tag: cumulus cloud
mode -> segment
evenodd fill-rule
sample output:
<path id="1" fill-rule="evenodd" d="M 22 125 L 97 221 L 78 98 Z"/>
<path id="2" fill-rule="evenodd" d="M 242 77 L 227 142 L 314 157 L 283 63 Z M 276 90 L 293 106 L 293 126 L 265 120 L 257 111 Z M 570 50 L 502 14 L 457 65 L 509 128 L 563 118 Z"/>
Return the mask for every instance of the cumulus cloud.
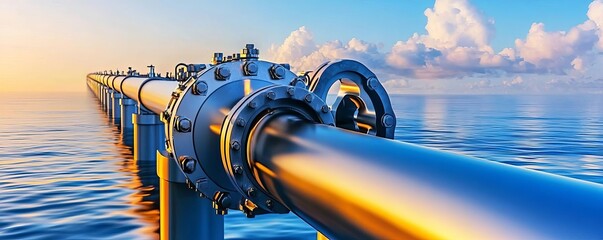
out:
<path id="1" fill-rule="evenodd" d="M 525 40 L 516 39 L 516 52 L 526 61 L 534 65 L 537 70 L 559 74 L 563 74 L 565 69 L 570 69 L 583 70 L 584 66 L 584 60 L 589 53 L 591 53 L 599 40 L 596 26 L 591 20 L 570 29 L 568 32 L 559 31 L 555 32 L 546 32 L 544 23 L 533 23 Z"/>
<path id="2" fill-rule="evenodd" d="M 285 62 L 289 63 L 294 66 L 298 66 L 304 63 L 304 58 L 308 55 L 316 51 L 317 47 L 313 39 L 313 36 L 311 32 L 307 30 L 305 26 L 303 26 L 298 29 L 294 31 L 285 39 L 283 43 L 277 46 L 272 44 L 269 54 L 271 55 L 272 60 L 279 62 Z"/>
<path id="3" fill-rule="evenodd" d="M 390 85 L 401 87 L 397 84 L 409 83 L 398 79 L 416 78 L 420 79 L 453 78 L 481 75 L 496 76 L 507 74 L 536 73 L 546 73 L 562 75 L 577 71 L 583 72 L 591 66 L 596 57 L 603 49 L 603 0 L 596 0 L 591 3 L 587 12 L 588 20 L 566 31 L 547 31 L 544 23 L 533 23 L 525 39 L 517 39 L 513 47 L 506 48 L 499 52 L 495 52 L 489 43 L 494 35 L 494 21 L 488 18 L 466 0 L 436 0 L 434 6 L 424 11 L 427 21 L 425 34 L 414 33 L 410 38 L 396 42 L 391 48 L 387 48 L 382 53 L 377 45 L 354 38 L 346 42 L 336 40 L 316 45 L 310 32 L 305 26 L 295 30 L 279 45 L 273 45 L 268 54 L 273 60 L 291 63 L 295 70 L 312 70 L 325 61 L 344 58 L 359 60 L 373 69 L 377 69 L 380 76 L 387 76 L 387 80 L 397 80 Z M 522 78 L 517 78 L 502 85 L 516 85 L 524 82 Z M 472 84 L 474 88 L 490 87 L 490 82 Z"/>
<path id="4" fill-rule="evenodd" d="M 596 26 L 598 31 L 599 40 L 598 42 L 598 46 L 599 50 L 603 50 L 603 0 L 595 0 L 589 5 L 589 9 L 587 13 L 589 20 L 593 22 Z"/>

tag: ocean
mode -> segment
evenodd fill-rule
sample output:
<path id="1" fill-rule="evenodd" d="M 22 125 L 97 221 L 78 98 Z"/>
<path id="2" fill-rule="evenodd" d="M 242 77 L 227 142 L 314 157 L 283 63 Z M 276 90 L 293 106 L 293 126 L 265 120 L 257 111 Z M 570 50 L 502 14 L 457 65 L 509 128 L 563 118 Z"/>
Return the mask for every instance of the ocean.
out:
<path id="1" fill-rule="evenodd" d="M 0 239 L 157 239 L 159 218 L 158 185 L 155 169 L 134 164 L 130 148 L 120 143 L 119 130 L 110 123 L 91 93 L 19 94 L 0 93 L 0 120 Z M 397 116 L 396 139 L 422 145 L 603 184 L 603 95 L 392 95 L 391 99 Z M 230 211 L 225 218 L 225 237 L 229 239 L 315 239 L 315 231 L 293 214 L 279 215 L 262 215 L 250 220 L 237 211 Z"/>

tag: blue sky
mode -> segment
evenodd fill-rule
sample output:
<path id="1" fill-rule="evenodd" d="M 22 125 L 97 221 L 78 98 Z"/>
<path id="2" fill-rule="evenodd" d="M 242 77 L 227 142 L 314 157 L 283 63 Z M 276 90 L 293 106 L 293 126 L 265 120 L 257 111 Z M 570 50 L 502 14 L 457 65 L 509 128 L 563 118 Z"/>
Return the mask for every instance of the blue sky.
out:
<path id="1" fill-rule="evenodd" d="M 83 91 L 81 78 L 88 72 L 132 66 L 141 70 L 148 64 L 156 64 L 160 72 L 169 71 L 177 62 L 207 62 L 212 52 L 235 52 L 247 42 L 255 42 L 265 59 L 291 62 L 299 70 L 309 70 L 319 62 L 333 58 L 354 58 L 367 64 L 375 71 L 391 92 L 406 93 L 433 93 L 581 92 L 600 92 L 603 88 L 602 75 L 593 70 L 601 66 L 600 29 L 603 8 L 588 8 L 602 1 L 554 1 L 534 0 L 482 1 L 450 0 L 425 1 L 419 0 L 395 1 L 181 1 L 73 1 L 63 0 L 43 1 L 0 1 L 0 91 Z M 307 40 L 301 45 L 286 45 L 293 35 Z M 527 40 L 530 29 L 535 30 L 532 36 L 547 35 L 542 39 Z M 540 49 L 538 42 L 550 42 L 550 49 Z M 557 42 L 562 42 L 567 50 L 556 50 Z M 589 10 L 594 13 L 594 20 L 586 16 Z M 427 26 L 430 19 L 433 24 L 430 32 Z M 443 25 L 454 30 L 440 30 Z M 574 40 L 574 35 L 586 40 Z M 517 45 L 517 39 L 526 43 Z M 292 55 L 283 51 L 298 52 Z"/>

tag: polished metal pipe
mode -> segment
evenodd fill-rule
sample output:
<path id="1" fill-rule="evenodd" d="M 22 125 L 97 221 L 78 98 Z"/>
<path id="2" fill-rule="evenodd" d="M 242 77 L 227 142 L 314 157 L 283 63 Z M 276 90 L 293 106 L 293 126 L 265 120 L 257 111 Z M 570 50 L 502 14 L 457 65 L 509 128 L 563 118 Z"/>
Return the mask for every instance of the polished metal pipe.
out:
<path id="1" fill-rule="evenodd" d="M 135 77 L 130 77 L 123 80 L 116 89 L 126 96 L 136 101 L 143 107 L 157 114 L 159 114 L 165 110 L 169 102 L 172 97 L 171 94 L 177 87 L 178 83 L 169 79 L 161 78 Z"/>
<path id="2" fill-rule="evenodd" d="M 601 239 L 603 235 L 603 186 L 593 183 L 466 156 L 358 133 L 329 126 L 311 123 L 291 115 L 281 115 L 270 118 L 263 124 L 259 124 L 250 137 L 249 155 L 251 159 L 250 165 L 257 181 L 265 191 L 276 198 L 302 219 L 330 238 L 341 239 L 569 239 Z"/>
<path id="3" fill-rule="evenodd" d="M 139 103 L 146 108 L 151 111 L 157 114 L 161 114 L 164 110 L 165 111 L 172 97 L 172 93 L 178 86 L 178 82 L 175 81 L 157 80 L 147 82 L 140 91 L 141 99 L 139 99 Z"/>

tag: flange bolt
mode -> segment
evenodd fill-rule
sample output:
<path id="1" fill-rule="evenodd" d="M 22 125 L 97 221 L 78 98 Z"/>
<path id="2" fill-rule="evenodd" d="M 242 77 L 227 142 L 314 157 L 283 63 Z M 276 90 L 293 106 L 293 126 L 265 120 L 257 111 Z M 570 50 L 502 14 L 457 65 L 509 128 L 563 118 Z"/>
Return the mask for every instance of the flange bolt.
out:
<path id="1" fill-rule="evenodd" d="M 177 123 L 176 130 L 180 132 L 189 132 L 191 129 L 192 124 L 190 120 L 187 118 L 182 117 L 178 117 Z"/>
<path id="2" fill-rule="evenodd" d="M 249 62 L 247 62 L 244 66 L 244 71 L 245 75 L 249 76 L 253 76 L 257 75 L 258 70 L 258 66 L 255 62 L 251 61 Z"/>
<path id="3" fill-rule="evenodd" d="M 247 189 L 247 194 L 251 197 L 255 196 L 256 195 L 256 191 L 255 188 L 251 187 Z"/>
<path id="4" fill-rule="evenodd" d="M 395 123 L 395 119 L 392 115 L 386 114 L 382 117 L 382 125 L 385 127 L 390 128 L 388 127 L 393 127 Z"/>
<path id="5" fill-rule="evenodd" d="M 199 81 L 194 84 L 196 85 L 193 85 L 192 93 L 196 95 L 204 95 L 206 94 L 208 90 L 208 86 L 206 82 L 204 81 Z"/>
<path id="6" fill-rule="evenodd" d="M 231 148 L 236 151 L 240 149 L 240 143 L 237 141 L 233 141 L 231 144 Z"/>
<path id="7" fill-rule="evenodd" d="M 273 65 L 272 65 L 270 69 L 270 74 L 273 79 L 281 79 L 285 76 L 286 72 L 285 68 L 281 65 L 277 64 Z"/>
<path id="8" fill-rule="evenodd" d="M 321 107 L 321 111 L 324 113 L 328 113 L 329 111 L 330 110 L 328 105 L 324 105 Z"/>
<path id="9" fill-rule="evenodd" d="M 182 156 L 184 157 L 181 157 L 181 162 L 180 160 L 181 166 L 182 168 L 185 173 L 190 174 L 195 171 L 196 164 L 194 159 L 186 156 Z"/>
<path id="10" fill-rule="evenodd" d="M 221 67 L 217 67 L 215 71 L 215 78 L 218 80 L 225 80 L 230 77 L 231 73 L 229 69 L 225 67 L 219 66 Z"/>
<path id="11" fill-rule="evenodd" d="M 368 89 L 370 89 L 372 91 L 376 89 L 379 84 L 379 81 L 375 78 L 372 77 L 368 79 L 367 84 Z"/>
<path id="12" fill-rule="evenodd" d="M 273 91 L 271 91 L 267 93 L 266 96 L 268 99 L 273 100 L 276 98 L 276 93 Z"/>
<path id="13" fill-rule="evenodd" d="M 235 174 L 242 174 L 243 172 L 243 168 L 239 165 L 234 165 L 233 168 Z"/>

